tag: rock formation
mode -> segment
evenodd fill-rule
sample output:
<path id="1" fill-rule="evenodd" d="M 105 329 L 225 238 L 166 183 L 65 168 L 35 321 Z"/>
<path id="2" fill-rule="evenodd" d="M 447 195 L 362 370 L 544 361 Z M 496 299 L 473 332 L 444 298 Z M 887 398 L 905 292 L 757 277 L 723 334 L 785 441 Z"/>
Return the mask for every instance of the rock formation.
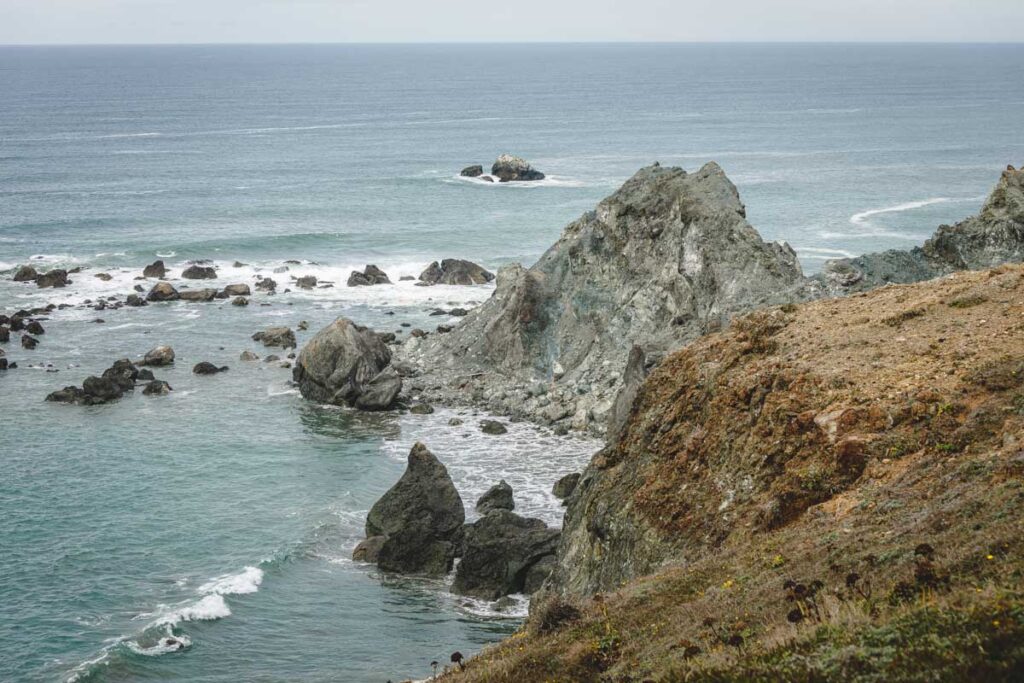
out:
<path id="1" fill-rule="evenodd" d="M 541 180 L 545 178 L 544 174 L 534 169 L 525 159 L 509 154 L 501 154 L 492 166 L 492 175 L 498 178 L 500 182 L 516 182 Z"/>
<path id="2" fill-rule="evenodd" d="M 82 387 L 68 386 L 61 390 L 53 392 L 46 397 L 45 401 L 52 402 L 87 405 L 95 405 L 112 402 L 121 398 L 125 393 L 133 390 L 139 375 L 139 369 L 128 359 L 123 359 L 116 362 L 99 377 L 91 376 L 84 381 Z"/>
<path id="3" fill-rule="evenodd" d="M 460 259 L 444 259 L 439 263 L 435 261 L 428 266 L 419 276 L 420 282 L 429 285 L 441 284 L 452 285 L 468 285 L 485 284 L 493 280 L 495 276 L 484 268 L 472 262 Z"/>
<path id="4" fill-rule="evenodd" d="M 484 172 L 482 165 L 472 165 L 463 169 L 460 173 L 461 176 L 464 177 L 476 178 L 482 176 Z"/>
<path id="5" fill-rule="evenodd" d="M 382 410 L 392 406 L 402 388 L 402 379 L 394 368 L 390 367 L 391 353 L 379 336 L 367 328 L 358 326 L 346 318 L 339 318 L 317 333 L 303 348 L 299 354 L 292 375 L 304 398 L 320 402 L 352 406 L 368 410 Z"/>
<path id="6" fill-rule="evenodd" d="M 283 326 L 271 327 L 253 334 L 251 338 L 255 341 L 259 341 L 266 347 L 279 347 L 284 349 L 297 347 L 297 341 L 294 333 L 290 328 Z"/>
<path id="7" fill-rule="evenodd" d="M 160 302 L 178 300 L 180 296 L 177 290 L 169 283 L 161 281 L 151 288 L 146 297 L 146 301 Z"/>
<path id="8" fill-rule="evenodd" d="M 38 276 L 38 273 L 34 267 L 27 265 L 22 265 L 15 273 L 12 279 L 16 282 L 34 282 Z"/>
<path id="9" fill-rule="evenodd" d="M 211 266 L 202 266 L 197 264 L 193 264 L 188 267 L 182 272 L 181 277 L 187 279 L 215 279 L 217 276 L 215 268 Z"/>
<path id="10" fill-rule="evenodd" d="M 443 464 L 421 443 L 416 443 L 410 451 L 406 471 L 396 484 L 375 503 L 368 514 L 365 530 L 368 541 L 357 548 L 356 557 L 368 558 L 376 555 L 378 565 L 382 570 L 404 573 L 444 574 L 450 571 L 460 542 L 465 515 L 463 503 Z"/>
<path id="11" fill-rule="evenodd" d="M 500 482 L 492 487 L 481 496 L 476 503 L 475 508 L 480 514 L 486 514 L 491 511 L 500 509 L 511 510 L 515 508 L 512 487 L 502 479 Z"/>
<path id="12" fill-rule="evenodd" d="M 70 282 L 68 279 L 68 272 L 63 269 L 55 269 L 48 272 L 39 274 L 35 280 L 37 287 L 42 288 L 61 288 L 67 286 Z"/>
<path id="13" fill-rule="evenodd" d="M 373 264 L 366 266 L 363 272 L 356 271 L 352 271 L 347 281 L 348 287 L 361 286 L 369 286 L 383 284 L 392 284 L 386 273 Z"/>
<path id="14" fill-rule="evenodd" d="M 148 278 L 162 279 L 166 276 L 167 268 L 162 260 L 158 260 L 144 267 L 143 273 L 143 277 Z"/>

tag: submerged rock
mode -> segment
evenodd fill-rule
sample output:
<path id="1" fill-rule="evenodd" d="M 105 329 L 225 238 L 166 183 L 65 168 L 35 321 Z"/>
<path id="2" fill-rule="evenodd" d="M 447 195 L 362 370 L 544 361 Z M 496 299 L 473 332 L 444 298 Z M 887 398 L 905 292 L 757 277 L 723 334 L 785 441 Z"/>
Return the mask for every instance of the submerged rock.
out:
<path id="1" fill-rule="evenodd" d="M 139 374 L 138 368 L 128 359 L 123 359 L 116 362 L 99 377 L 91 376 L 84 381 L 82 388 L 68 386 L 63 389 L 53 392 L 46 397 L 46 401 L 72 404 L 95 405 L 112 402 L 121 398 L 125 393 L 133 390 Z"/>
<path id="2" fill-rule="evenodd" d="M 240 353 L 240 360 L 246 362 L 258 361 L 259 357 L 256 353 L 247 350 Z"/>
<path id="3" fill-rule="evenodd" d="M 462 556 L 452 588 L 453 592 L 486 600 L 494 600 L 506 595 L 523 592 L 528 571 L 540 561 L 555 554 L 560 534 L 559 530 L 548 528 L 542 520 L 523 518 L 508 510 L 498 509 L 491 512 L 474 523 L 465 526 Z"/>
<path id="4" fill-rule="evenodd" d="M 197 364 L 193 367 L 193 373 L 199 375 L 212 375 L 227 371 L 229 368 L 226 366 L 219 367 L 209 362 L 204 361 Z"/>
<path id="5" fill-rule="evenodd" d="M 485 419 L 480 421 L 479 425 L 482 432 L 489 435 L 502 435 L 508 432 L 507 428 L 503 423 L 496 420 Z"/>
<path id="6" fill-rule="evenodd" d="M 288 327 L 280 326 L 267 328 L 252 335 L 253 341 L 260 341 L 266 347 L 297 348 L 297 342 L 294 332 Z"/>
<path id="7" fill-rule="evenodd" d="M 500 182 L 533 181 L 545 179 L 544 174 L 534 169 L 525 159 L 509 154 L 503 154 L 493 163 L 491 171 L 492 175 L 498 178 Z"/>
<path id="8" fill-rule="evenodd" d="M 217 276 L 216 269 L 211 266 L 204 266 L 193 264 L 188 267 L 182 272 L 181 277 L 187 279 L 215 279 Z"/>
<path id="9" fill-rule="evenodd" d="M 27 334 L 23 334 L 21 338 L 21 346 L 27 350 L 31 350 L 35 349 L 38 344 L 38 339 L 34 338 Z"/>
<path id="10" fill-rule="evenodd" d="M 270 292 L 274 292 L 277 286 L 277 282 L 271 278 L 266 277 L 256 282 L 255 289 Z"/>
<path id="11" fill-rule="evenodd" d="M 465 519 L 463 503 L 446 469 L 423 443 L 416 443 L 410 451 L 407 468 L 401 479 L 375 503 L 368 514 L 365 531 L 368 539 L 382 536 L 386 539 L 379 543 L 378 565 L 382 570 L 406 573 L 444 574 L 451 570 Z"/>
<path id="12" fill-rule="evenodd" d="M 390 368 L 391 354 L 388 348 L 376 333 L 345 318 L 339 318 L 318 332 L 299 353 L 292 375 L 304 398 L 320 402 L 353 406 L 370 410 L 385 409 L 392 406 L 401 389 L 402 381 L 395 368 Z"/>
<path id="13" fill-rule="evenodd" d="M 143 390 L 143 395 L 152 396 L 161 396 L 169 394 L 172 390 L 171 386 L 166 381 L 160 380 L 152 380 L 147 384 Z"/>
<path id="14" fill-rule="evenodd" d="M 472 262 L 460 259 L 444 259 L 439 263 L 435 261 L 428 266 L 419 276 L 420 281 L 429 285 L 439 284 L 456 285 L 464 285 L 485 284 L 495 279 L 494 274 Z"/>
<path id="15" fill-rule="evenodd" d="M 296 286 L 302 289 L 312 289 L 316 287 L 318 282 L 317 278 L 311 275 L 297 278 L 295 282 Z"/>

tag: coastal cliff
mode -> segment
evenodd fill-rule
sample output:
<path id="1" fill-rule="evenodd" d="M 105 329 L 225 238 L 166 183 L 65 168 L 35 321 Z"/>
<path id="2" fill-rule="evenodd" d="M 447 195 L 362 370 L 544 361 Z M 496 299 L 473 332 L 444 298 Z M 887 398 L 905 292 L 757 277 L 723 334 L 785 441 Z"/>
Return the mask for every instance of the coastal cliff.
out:
<path id="1" fill-rule="evenodd" d="M 830 300 L 771 308 L 737 318 L 726 331 L 707 335 L 665 359 L 645 380 L 619 438 L 594 457 L 569 501 L 555 574 L 534 601 L 528 625 L 515 637 L 475 658 L 455 680 L 485 681 L 588 680 L 640 681 L 1013 680 L 1024 671 L 1024 605 L 1021 581 L 1024 548 L 1024 267 L 1015 265 Z"/>

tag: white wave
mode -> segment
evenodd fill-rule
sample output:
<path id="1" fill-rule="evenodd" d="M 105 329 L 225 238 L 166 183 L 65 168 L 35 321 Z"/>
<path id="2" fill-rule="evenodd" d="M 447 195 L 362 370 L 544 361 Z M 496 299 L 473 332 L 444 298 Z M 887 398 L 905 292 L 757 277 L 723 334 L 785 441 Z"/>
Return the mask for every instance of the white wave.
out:
<path id="1" fill-rule="evenodd" d="M 186 635 L 175 635 L 169 626 L 165 632 L 164 636 L 160 637 L 155 644 L 147 646 L 143 645 L 139 642 L 130 640 L 126 642 L 127 647 L 134 653 L 145 656 L 159 656 L 165 654 L 177 652 L 189 648 L 192 644 L 191 639 Z"/>
<path id="2" fill-rule="evenodd" d="M 954 201 L 950 198 L 946 197 L 937 197 L 928 199 L 908 202 L 892 206 L 868 210 L 852 215 L 849 220 L 850 223 L 856 225 L 863 225 L 873 216 L 891 213 L 896 213 L 913 210 L 927 206 Z"/>
<path id="3" fill-rule="evenodd" d="M 498 182 L 496 178 L 486 174 L 482 176 L 473 178 L 462 176 L 457 174 L 443 178 L 444 182 L 462 182 L 476 185 L 500 188 L 513 188 L 528 189 L 544 187 L 570 187 L 575 188 L 588 186 L 584 181 L 566 176 L 548 175 L 543 179 L 534 181 Z M 485 180 L 492 177 L 491 181 Z"/>
<path id="4" fill-rule="evenodd" d="M 202 594 L 219 595 L 225 595 L 248 594 L 257 592 L 264 578 L 263 570 L 254 566 L 246 566 L 243 571 L 235 574 L 228 574 L 217 577 L 200 586 L 197 591 Z"/>
<path id="5" fill-rule="evenodd" d="M 804 258 L 819 258 L 823 259 L 840 258 L 852 258 L 856 256 L 853 253 L 845 250 L 829 248 L 807 247 L 794 247 L 795 251 Z"/>
<path id="6" fill-rule="evenodd" d="M 174 608 L 169 608 L 162 606 L 158 617 L 150 623 L 151 627 L 168 625 L 175 626 L 184 621 L 211 621 L 228 617 L 232 613 L 222 595 L 214 593 L 205 596 L 197 601 Z"/>
<path id="7" fill-rule="evenodd" d="M 171 251 L 165 254 L 159 252 L 155 252 L 155 255 L 160 258 L 172 258 L 176 256 L 178 254 L 174 251 Z"/>
<path id="8" fill-rule="evenodd" d="M 500 600 L 491 602 L 477 599 L 466 596 L 456 596 L 455 601 L 456 608 L 475 617 L 491 619 L 524 619 L 528 614 L 530 597 L 522 594 L 514 594 Z"/>

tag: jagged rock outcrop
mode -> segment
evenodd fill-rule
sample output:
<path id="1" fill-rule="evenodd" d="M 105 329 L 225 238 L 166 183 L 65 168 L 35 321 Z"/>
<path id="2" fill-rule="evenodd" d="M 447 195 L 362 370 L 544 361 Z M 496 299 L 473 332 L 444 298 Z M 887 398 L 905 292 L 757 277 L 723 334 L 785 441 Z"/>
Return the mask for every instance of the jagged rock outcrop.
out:
<path id="1" fill-rule="evenodd" d="M 498 178 L 500 182 L 516 182 L 541 180 L 545 178 L 544 174 L 534 169 L 525 159 L 509 154 L 501 154 L 492 166 L 492 175 Z"/>
<path id="2" fill-rule="evenodd" d="M 144 267 L 143 272 L 143 277 L 161 279 L 165 277 L 167 273 L 167 268 L 162 260 L 158 260 Z"/>
<path id="3" fill-rule="evenodd" d="M 146 301 L 159 302 L 179 300 L 180 296 L 177 290 L 169 283 L 161 281 L 151 288 L 146 297 Z"/>
<path id="4" fill-rule="evenodd" d="M 610 197 L 566 228 L 560 240 L 530 269 L 511 264 L 499 272 L 496 291 L 490 299 L 469 313 L 450 333 L 408 341 L 401 352 L 421 370 L 413 386 L 435 401 L 451 403 L 485 403 L 492 410 L 561 425 L 603 431 L 621 382 L 631 347 L 640 344 L 653 358 L 725 323 L 731 315 L 757 307 L 794 300 L 805 282 L 794 252 L 786 244 L 766 243 L 748 223 L 736 189 L 717 165 L 709 164 L 696 173 L 655 165 L 641 170 Z"/>
<path id="5" fill-rule="evenodd" d="M 216 269 L 211 266 L 202 266 L 197 264 L 193 264 L 188 267 L 182 272 L 181 277 L 187 279 L 215 279 L 217 276 Z"/>
<path id="6" fill-rule="evenodd" d="M 927 280 L 961 270 L 977 270 L 1024 260 L 1024 171 L 1011 167 L 1005 170 L 978 214 L 952 226 L 942 225 L 923 246 L 904 251 L 893 250 L 826 262 L 821 274 L 814 279 L 822 285 L 828 294 L 835 295 L 864 291 L 886 284 L 911 283 Z"/>
<path id="7" fill-rule="evenodd" d="M 486 600 L 494 600 L 506 595 L 523 592 L 527 575 L 531 568 L 543 559 L 554 555 L 558 542 L 560 530 L 548 528 L 541 520 L 524 518 L 506 509 L 494 509 L 474 523 L 465 526 L 462 556 L 452 588 L 453 592 Z"/>
<path id="8" fill-rule="evenodd" d="M 419 282 L 428 285 L 442 284 L 451 285 L 468 285 L 485 284 L 495 279 L 494 274 L 475 263 L 461 259 L 443 259 L 440 263 L 436 261 L 431 263 L 419 276 Z"/>
<path id="9" fill-rule="evenodd" d="M 476 178 L 482 176 L 484 172 L 482 165 L 472 165 L 464 168 L 460 173 L 461 176 L 464 177 Z"/>
<path id="10" fill-rule="evenodd" d="M 284 349 L 297 347 L 297 342 L 294 331 L 290 328 L 285 326 L 275 326 L 257 332 L 252 335 L 252 340 L 261 342 L 266 347 L 279 347 Z"/>
<path id="11" fill-rule="evenodd" d="M 38 275 L 35 280 L 37 287 L 42 288 L 61 288 L 67 286 L 70 282 L 68 279 L 68 272 L 63 269 L 55 269 Z"/>
<path id="12" fill-rule="evenodd" d="M 14 282 L 34 282 L 38 276 L 38 273 L 35 268 L 29 265 L 23 265 L 18 268 L 13 277 Z"/>
<path id="13" fill-rule="evenodd" d="M 498 484 L 494 485 L 479 498 L 476 503 L 475 508 L 480 514 L 486 514 L 491 511 L 500 509 L 509 510 L 513 510 L 515 506 L 514 503 L 513 490 L 509 484 L 502 479 Z"/>
<path id="14" fill-rule="evenodd" d="M 387 274 L 375 265 L 370 264 L 365 267 L 363 272 L 356 271 L 352 271 L 347 281 L 347 286 L 351 287 L 360 286 L 368 286 L 384 284 L 392 284 Z"/>
<path id="15" fill-rule="evenodd" d="M 91 376 L 85 379 L 81 388 L 74 386 L 67 386 L 60 390 L 50 393 L 45 400 L 51 402 L 86 405 L 97 405 L 111 402 L 119 399 L 127 392 L 132 391 L 139 376 L 139 369 L 129 359 L 123 359 L 117 361 L 99 377 Z"/>
<path id="16" fill-rule="evenodd" d="M 400 479 L 372 507 L 367 517 L 365 529 L 367 540 L 356 549 L 355 558 L 370 561 L 374 557 L 382 570 L 404 573 L 444 574 L 450 571 L 460 543 L 465 516 L 464 505 L 444 465 L 421 443 L 417 442 L 411 449 L 406 470 Z"/>
<path id="17" fill-rule="evenodd" d="M 402 387 L 402 378 L 394 368 L 390 367 L 391 353 L 387 346 L 376 333 L 345 318 L 339 318 L 318 332 L 303 348 L 297 358 L 293 372 L 293 377 L 304 397 L 319 402 L 353 406 L 364 410 L 384 410 L 393 405 Z"/>

